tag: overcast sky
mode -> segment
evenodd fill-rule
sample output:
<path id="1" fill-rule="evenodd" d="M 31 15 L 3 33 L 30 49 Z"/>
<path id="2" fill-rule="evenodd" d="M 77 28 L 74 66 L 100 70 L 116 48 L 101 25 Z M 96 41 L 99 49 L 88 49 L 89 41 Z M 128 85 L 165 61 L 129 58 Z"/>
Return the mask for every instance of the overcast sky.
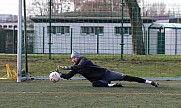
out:
<path id="1" fill-rule="evenodd" d="M 0 5 L 0 14 L 9 14 L 18 15 L 18 4 L 19 0 L 1 0 Z M 145 0 L 145 2 L 150 2 L 148 3 L 152 2 L 150 3 L 155 2 L 162 2 L 166 4 L 167 4 L 167 8 L 168 8 L 172 9 L 178 7 L 176 8 L 180 7 L 181 9 L 181 0 Z M 26 4 L 28 5 L 30 1 L 33 1 L 31 0 L 26 0 L 27 3 Z M 179 9 L 174 9 L 177 10 Z M 23 0 L 22 1 L 23 3 Z"/>
<path id="2" fill-rule="evenodd" d="M 18 1 L 20 0 L 1 0 L 0 7 L 0 14 L 18 14 Z"/>

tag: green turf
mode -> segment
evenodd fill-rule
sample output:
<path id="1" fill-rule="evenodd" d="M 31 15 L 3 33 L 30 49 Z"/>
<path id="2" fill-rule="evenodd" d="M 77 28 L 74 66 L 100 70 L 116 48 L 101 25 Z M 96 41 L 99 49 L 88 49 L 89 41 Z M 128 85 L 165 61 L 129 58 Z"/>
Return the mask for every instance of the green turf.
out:
<path id="1" fill-rule="evenodd" d="M 129 75 L 143 77 L 181 77 L 181 71 L 180 73 L 181 67 L 181 55 L 124 55 L 124 61 L 120 61 L 120 55 L 116 55 L 98 54 L 82 54 L 82 56 L 85 56 L 90 59 L 96 64 L 111 70 L 121 72 Z M 29 54 L 28 57 L 28 72 L 32 74 L 34 76 L 47 76 L 49 75 L 49 71 L 54 70 L 59 65 L 72 65 L 70 58 L 70 54 L 52 54 L 50 60 L 48 54 Z M 6 75 L 6 70 L 5 65 L 7 64 L 11 64 L 16 70 L 17 66 L 17 57 L 16 55 L 4 54 L 0 54 L 0 77 Z M 25 68 L 25 58 L 23 54 L 22 57 L 22 68 Z M 68 71 L 63 71 L 66 72 Z"/>
<path id="2" fill-rule="evenodd" d="M 56 83 L 53 83 L 47 80 L 37 80 L 27 81 L 20 83 L 14 81 L 4 80 L 0 80 L 0 108 L 13 108 L 17 107 L 18 108 L 181 108 L 181 81 L 158 81 L 160 84 L 160 86 L 156 88 L 150 85 L 135 83 L 126 82 L 122 82 L 124 87 L 116 88 L 105 88 L 107 87 L 99 88 L 93 88 L 90 83 L 86 80 L 62 80 Z"/>
<path id="3" fill-rule="evenodd" d="M 0 108 L 11 108 L 15 107 L 22 108 L 181 108 L 181 81 L 158 81 L 161 85 L 157 88 L 153 87 L 149 85 L 139 84 L 138 83 L 122 82 L 124 86 L 123 88 L 93 88 L 90 83 L 86 80 L 80 81 L 71 80 L 67 80 L 61 81 L 57 83 L 53 83 L 47 80 L 25 81 L 27 82 L 17 83 L 16 81 L 4 80 L 0 80 Z M 103 67 L 105 67 L 111 70 L 118 71 L 130 75 L 142 77 L 181 77 L 181 55 L 124 55 L 124 61 L 120 61 L 120 55 L 109 55 L 103 54 L 97 55 L 93 55 L 82 55 L 91 59 L 95 63 Z M 52 55 L 52 59 L 49 59 L 49 55 L 45 54 L 32 55 L 28 55 L 28 64 L 29 72 L 34 76 L 48 76 L 50 70 L 54 70 L 58 65 L 71 65 L 70 54 L 56 54 Z M 6 75 L 6 71 L 5 64 L 11 64 L 16 70 L 17 62 L 17 55 L 1 54 L 0 57 L 0 77 Z M 22 67 L 25 67 L 24 55 L 22 58 Z"/>

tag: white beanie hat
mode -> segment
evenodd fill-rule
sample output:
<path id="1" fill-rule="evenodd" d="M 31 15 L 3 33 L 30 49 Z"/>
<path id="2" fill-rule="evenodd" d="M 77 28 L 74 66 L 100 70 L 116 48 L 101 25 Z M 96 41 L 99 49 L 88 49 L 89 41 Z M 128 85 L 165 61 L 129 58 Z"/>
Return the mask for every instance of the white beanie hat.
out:
<path id="1" fill-rule="evenodd" d="M 75 57 L 80 58 L 80 54 L 75 51 L 73 51 L 71 55 L 71 58 Z"/>

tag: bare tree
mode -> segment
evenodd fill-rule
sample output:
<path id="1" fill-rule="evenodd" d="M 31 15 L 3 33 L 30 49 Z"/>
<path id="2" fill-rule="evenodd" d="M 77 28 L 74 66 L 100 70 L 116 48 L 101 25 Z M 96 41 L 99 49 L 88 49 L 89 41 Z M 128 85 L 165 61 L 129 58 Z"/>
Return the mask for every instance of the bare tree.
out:
<path id="1" fill-rule="evenodd" d="M 147 4 L 147 16 L 162 16 L 167 14 L 166 9 L 166 4 L 162 3 L 164 2 L 158 3 L 160 2 L 155 2 L 151 4 Z"/>
<path id="2" fill-rule="evenodd" d="M 47 15 L 48 13 L 48 6 L 46 2 L 44 1 L 37 0 L 33 0 L 31 4 L 31 6 L 30 4 L 27 8 L 27 12 L 28 16 L 31 15 L 38 15 L 42 16 L 43 15 Z"/>
<path id="3" fill-rule="evenodd" d="M 143 40 L 142 22 L 141 18 L 140 9 L 136 0 L 125 0 L 127 7 L 128 5 L 129 11 L 130 19 L 132 27 L 132 40 L 133 54 L 137 54 L 141 55 L 145 54 L 145 50 Z"/>
<path id="4" fill-rule="evenodd" d="M 38 15 L 42 16 L 43 15 L 47 15 L 49 14 L 49 10 L 50 0 L 34 0 L 30 3 L 32 4 L 28 6 L 27 10 L 27 14 L 30 15 Z M 52 0 L 51 5 L 52 16 L 53 15 L 58 15 L 59 13 L 68 12 L 70 11 L 71 4 L 69 3 L 73 3 L 73 0 Z"/>
<path id="5" fill-rule="evenodd" d="M 122 0 L 74 0 L 75 10 L 75 11 L 79 11 L 83 12 L 81 11 L 97 12 L 102 12 L 104 11 L 111 12 L 115 11 L 113 12 L 120 12 L 121 8 L 120 5 L 120 1 Z"/>
<path id="6" fill-rule="evenodd" d="M 75 0 L 52 0 L 52 14 L 56 15 L 57 14 L 61 13 L 68 12 L 70 11 L 71 3 L 75 2 L 73 1 Z"/>

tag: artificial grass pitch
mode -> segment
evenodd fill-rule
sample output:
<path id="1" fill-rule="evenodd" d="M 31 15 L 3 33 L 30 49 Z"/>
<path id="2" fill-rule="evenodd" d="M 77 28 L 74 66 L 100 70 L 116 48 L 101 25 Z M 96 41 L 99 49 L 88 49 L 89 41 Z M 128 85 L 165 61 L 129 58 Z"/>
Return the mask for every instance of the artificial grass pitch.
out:
<path id="1" fill-rule="evenodd" d="M 86 80 L 62 80 L 56 83 L 53 83 L 47 80 L 32 80 L 19 83 L 9 80 L 0 80 L 0 107 L 4 107 L 9 108 L 13 107 L 24 108 L 37 108 L 35 107 L 43 108 L 41 107 L 47 108 L 51 107 L 68 108 L 128 108 L 132 107 L 147 108 L 180 108 L 181 106 L 180 99 L 181 101 L 181 81 L 158 81 L 161 85 L 157 88 L 150 85 L 130 82 L 122 82 L 124 87 L 117 87 L 113 88 L 105 87 L 92 87 L 90 83 Z"/>

